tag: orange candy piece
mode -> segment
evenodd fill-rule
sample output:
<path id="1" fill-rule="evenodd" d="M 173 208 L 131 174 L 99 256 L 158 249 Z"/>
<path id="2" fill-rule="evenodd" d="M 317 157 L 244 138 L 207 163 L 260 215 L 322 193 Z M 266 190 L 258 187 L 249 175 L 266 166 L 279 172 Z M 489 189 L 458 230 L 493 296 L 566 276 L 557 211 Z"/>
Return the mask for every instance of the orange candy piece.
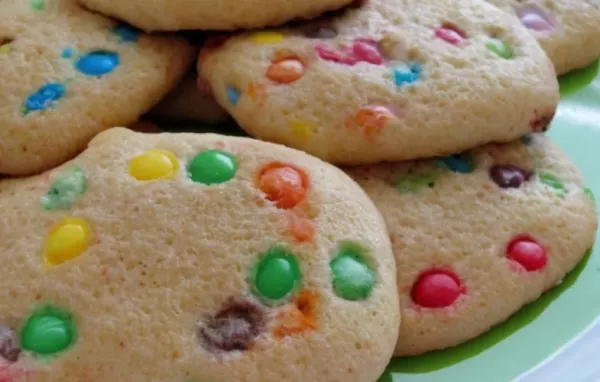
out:
<path id="1" fill-rule="evenodd" d="M 283 209 L 291 209 L 303 201 L 307 195 L 309 183 L 307 175 L 302 171 L 289 165 L 277 163 L 274 163 L 264 168 L 260 173 L 258 180 L 258 188 L 265 194 L 267 199 L 275 203 L 276 207 Z"/>
<path id="2" fill-rule="evenodd" d="M 295 300 L 294 304 L 291 308 L 279 313 L 277 317 L 278 325 L 274 328 L 273 333 L 275 337 L 281 339 L 284 337 L 304 332 L 316 328 L 316 311 L 317 295 L 309 291 L 302 291 Z"/>
<path id="3" fill-rule="evenodd" d="M 289 226 L 290 232 L 296 241 L 301 243 L 306 242 L 313 242 L 316 232 L 315 223 L 311 220 L 305 217 L 299 216 L 294 213 L 290 213 L 292 214 L 288 217 L 289 221 Z"/>
<path id="4" fill-rule="evenodd" d="M 266 76 L 273 81 L 282 84 L 288 84 L 293 82 L 297 80 L 302 77 L 304 72 L 305 68 L 304 64 L 299 60 L 295 58 L 287 58 L 272 63 L 267 70 Z"/>
<path id="5" fill-rule="evenodd" d="M 369 106 L 359 110 L 355 118 L 357 124 L 365 129 L 366 135 L 371 135 L 379 132 L 384 128 L 387 121 L 395 117 L 395 116 L 387 107 L 383 106 Z"/>

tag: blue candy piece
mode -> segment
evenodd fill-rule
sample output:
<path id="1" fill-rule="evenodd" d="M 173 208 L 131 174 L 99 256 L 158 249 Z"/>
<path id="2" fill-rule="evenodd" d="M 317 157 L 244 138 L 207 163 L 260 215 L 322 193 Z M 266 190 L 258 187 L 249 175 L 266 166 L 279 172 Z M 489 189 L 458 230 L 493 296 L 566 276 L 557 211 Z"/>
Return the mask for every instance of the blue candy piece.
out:
<path id="1" fill-rule="evenodd" d="M 236 106 L 239 100 L 240 96 L 240 94 L 238 90 L 232 87 L 228 87 L 226 93 L 228 101 L 232 106 Z"/>
<path id="2" fill-rule="evenodd" d="M 120 37 L 122 42 L 137 42 L 141 33 L 141 31 L 129 25 L 125 24 L 120 24 L 113 29 L 113 33 Z"/>
<path id="3" fill-rule="evenodd" d="M 78 59 L 75 65 L 77 70 L 82 73 L 91 76 L 101 76 L 109 73 L 115 70 L 118 65 L 119 65 L 120 61 L 118 54 L 113 52 L 103 51 L 95 51 L 87 54 Z"/>
<path id="4" fill-rule="evenodd" d="M 75 51 L 71 48 L 67 48 L 63 50 L 61 54 L 62 58 L 71 58 L 73 56 L 74 52 Z"/>
<path id="5" fill-rule="evenodd" d="M 47 109 L 49 107 L 56 101 L 62 98 L 66 94 L 66 89 L 64 85 L 57 83 L 49 83 L 43 86 L 30 96 L 25 102 L 25 114 L 26 114 L 32 111 L 41 110 Z"/>
<path id="6" fill-rule="evenodd" d="M 462 155 L 454 155 L 446 157 L 440 158 L 437 161 L 439 167 L 447 168 L 451 171 L 458 173 L 470 173 L 474 171 L 475 167 L 471 157 L 467 153 Z"/>
<path id="7" fill-rule="evenodd" d="M 396 86 L 401 87 L 412 84 L 420 79 L 422 74 L 422 68 L 420 64 L 416 63 L 409 63 L 411 64 L 397 66 L 392 71 L 394 82 Z"/>

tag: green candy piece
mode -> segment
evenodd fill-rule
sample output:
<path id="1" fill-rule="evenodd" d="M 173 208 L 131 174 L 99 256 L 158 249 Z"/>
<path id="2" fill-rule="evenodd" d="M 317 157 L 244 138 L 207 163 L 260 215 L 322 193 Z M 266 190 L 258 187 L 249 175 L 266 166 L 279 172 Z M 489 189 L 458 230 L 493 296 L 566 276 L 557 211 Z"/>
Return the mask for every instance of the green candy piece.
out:
<path id="1" fill-rule="evenodd" d="M 71 314 L 50 306 L 48 306 L 35 312 L 27 320 L 20 333 L 20 341 L 24 349 L 37 354 L 44 355 L 51 355 L 65 350 L 71 346 L 76 340 L 76 332 L 74 323 Z"/>
<path id="2" fill-rule="evenodd" d="M 30 0 L 30 5 L 34 10 L 41 11 L 45 9 L 45 0 Z"/>
<path id="3" fill-rule="evenodd" d="M 370 296 L 375 282 L 375 276 L 374 272 L 364 257 L 365 249 L 359 245 L 354 243 L 345 242 L 340 244 L 336 256 L 330 263 L 333 287 L 336 295 L 346 300 L 353 301 L 365 300 Z"/>
<path id="4" fill-rule="evenodd" d="M 538 173 L 538 177 L 542 183 L 548 186 L 558 192 L 563 196 L 567 193 L 567 188 L 561 183 L 557 177 L 551 174 L 545 173 Z"/>
<path id="5" fill-rule="evenodd" d="M 301 272 L 297 261 L 295 255 L 284 248 L 280 246 L 274 246 L 265 253 L 252 270 L 251 280 L 253 284 L 253 289 L 258 296 L 268 300 L 274 301 L 284 299 L 293 293 L 299 285 L 301 280 Z"/>
<path id="6" fill-rule="evenodd" d="M 496 54 L 500 57 L 506 59 L 510 59 L 514 57 L 514 52 L 510 46 L 506 43 L 499 39 L 495 38 L 490 38 L 486 45 L 488 49 Z"/>
<path id="7" fill-rule="evenodd" d="M 403 193 L 413 193 L 418 191 L 423 188 L 430 187 L 428 188 L 433 188 L 439 173 L 435 171 L 422 172 L 424 173 L 409 174 L 396 177 L 392 182 L 395 188 L 399 191 Z"/>
<path id="8" fill-rule="evenodd" d="M 586 195 L 594 202 L 596 201 L 595 196 L 592 190 L 590 190 L 592 189 L 587 187 L 583 190 L 585 195 Z"/>
<path id="9" fill-rule="evenodd" d="M 49 190 L 40 200 L 44 209 L 51 210 L 70 209 L 78 197 L 86 192 L 88 184 L 86 175 L 82 169 L 78 166 L 74 166 L 54 180 Z"/>
<path id="10" fill-rule="evenodd" d="M 234 177 L 238 168 L 238 163 L 236 158 L 230 154 L 219 150 L 209 150 L 195 156 L 188 166 L 188 175 L 193 182 L 209 185 L 223 183 L 228 181 Z"/>

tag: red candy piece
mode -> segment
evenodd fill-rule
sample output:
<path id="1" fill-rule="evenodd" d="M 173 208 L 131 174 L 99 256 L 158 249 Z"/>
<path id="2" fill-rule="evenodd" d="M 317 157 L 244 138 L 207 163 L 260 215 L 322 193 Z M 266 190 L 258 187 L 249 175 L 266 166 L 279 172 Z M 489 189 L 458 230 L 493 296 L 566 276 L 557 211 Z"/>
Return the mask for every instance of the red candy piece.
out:
<path id="1" fill-rule="evenodd" d="M 440 27 L 435 30 L 435 35 L 439 38 L 453 45 L 457 45 L 461 43 L 468 38 L 467 37 L 466 33 L 461 30 L 457 27 L 450 24 L 446 24 Z"/>
<path id="2" fill-rule="evenodd" d="M 507 247 L 507 257 L 512 260 L 518 263 L 529 272 L 541 270 L 547 263 L 547 254 L 545 248 L 532 238 L 528 236 L 518 236 L 511 241 Z"/>
<path id="3" fill-rule="evenodd" d="M 460 280 L 456 274 L 448 270 L 434 269 L 425 272 L 421 274 L 413 286 L 411 293 L 411 297 L 417 305 L 428 308 L 444 308 L 452 305 L 464 291 Z"/>

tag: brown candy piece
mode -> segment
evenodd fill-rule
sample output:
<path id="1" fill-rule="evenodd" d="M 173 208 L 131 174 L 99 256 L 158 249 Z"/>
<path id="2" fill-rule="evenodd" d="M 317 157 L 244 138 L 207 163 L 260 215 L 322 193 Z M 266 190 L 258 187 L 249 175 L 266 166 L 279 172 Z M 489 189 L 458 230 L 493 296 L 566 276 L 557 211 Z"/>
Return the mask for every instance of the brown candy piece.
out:
<path id="1" fill-rule="evenodd" d="M 238 297 L 233 297 L 228 300 L 217 314 L 206 321 L 199 324 L 199 334 L 201 342 L 206 349 L 212 351 L 233 351 L 237 350 L 241 351 L 248 350 L 251 346 L 254 340 L 264 329 L 265 314 L 263 309 L 256 303 L 247 299 Z"/>
<path id="2" fill-rule="evenodd" d="M 529 180 L 532 174 L 531 171 L 525 170 L 517 166 L 508 164 L 502 165 L 495 165 L 490 169 L 489 174 L 491 178 L 499 187 L 504 188 L 519 188 L 524 182 Z"/>
<path id="3" fill-rule="evenodd" d="M 17 361 L 20 355 L 21 351 L 18 338 L 17 337 L 13 330 L 12 330 L 6 326 L 0 325 L 0 356 L 5 360 L 12 363 Z"/>

